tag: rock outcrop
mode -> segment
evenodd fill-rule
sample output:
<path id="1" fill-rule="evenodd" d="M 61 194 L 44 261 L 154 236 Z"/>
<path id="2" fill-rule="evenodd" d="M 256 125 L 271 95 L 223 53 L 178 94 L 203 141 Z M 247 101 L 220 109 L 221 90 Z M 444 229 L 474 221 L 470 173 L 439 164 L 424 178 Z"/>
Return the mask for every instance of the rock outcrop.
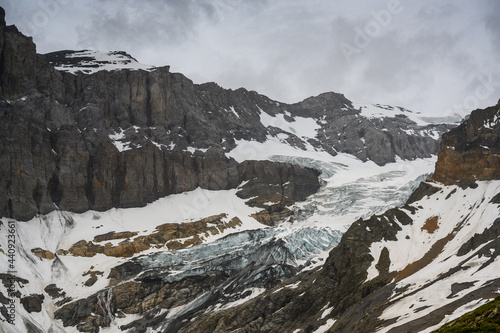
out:
<path id="1" fill-rule="evenodd" d="M 157 226 L 154 233 L 147 235 L 136 236 L 138 232 L 130 232 L 114 233 L 96 236 L 93 242 L 82 240 L 72 245 L 68 250 L 60 249 L 58 253 L 64 255 L 70 254 L 74 256 L 92 257 L 100 253 L 108 256 L 119 257 L 129 257 L 137 253 L 140 253 L 152 247 L 157 248 L 165 248 L 169 250 L 176 250 L 188 247 L 202 244 L 202 238 L 199 236 L 213 236 L 222 233 L 225 229 L 234 228 L 241 225 L 241 221 L 236 217 L 226 222 L 222 220 L 228 217 L 226 214 L 214 215 L 195 222 L 187 222 L 179 224 L 175 223 L 169 223 Z M 113 246 L 110 242 L 103 244 L 102 242 L 112 239 L 117 239 L 122 240 L 117 244 Z M 41 255 L 33 251 L 35 255 L 41 257 Z M 54 259 L 53 254 L 51 258 L 43 257 L 49 259 Z"/>
<path id="2" fill-rule="evenodd" d="M 443 138 L 434 175 L 433 174 L 432 179 L 446 184 L 460 184 L 469 185 L 478 180 L 500 179 L 500 103 L 484 110 L 477 110 L 472 112 L 469 118 L 458 127 L 443 135 Z"/>
<path id="3" fill-rule="evenodd" d="M 40 312 L 42 309 L 42 305 L 44 297 L 42 294 L 34 294 L 21 298 L 20 303 L 21 301 L 21 303 L 28 313 L 35 312 Z"/>

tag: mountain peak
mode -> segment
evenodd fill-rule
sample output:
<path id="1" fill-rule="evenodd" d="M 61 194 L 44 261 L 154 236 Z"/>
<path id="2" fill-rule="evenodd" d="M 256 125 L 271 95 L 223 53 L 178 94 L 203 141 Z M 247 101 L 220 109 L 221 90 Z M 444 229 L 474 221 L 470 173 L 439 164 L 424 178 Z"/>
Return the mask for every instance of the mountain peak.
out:
<path id="1" fill-rule="evenodd" d="M 155 69 L 156 67 L 140 63 L 133 57 L 129 54 L 123 51 L 112 51 L 106 52 L 102 51 L 82 50 L 78 51 L 68 50 L 64 50 L 45 54 L 45 56 L 48 62 L 52 64 L 58 70 L 69 72 L 74 74 L 78 72 L 89 74 L 104 70 L 109 71 L 124 69 L 150 71 Z"/>

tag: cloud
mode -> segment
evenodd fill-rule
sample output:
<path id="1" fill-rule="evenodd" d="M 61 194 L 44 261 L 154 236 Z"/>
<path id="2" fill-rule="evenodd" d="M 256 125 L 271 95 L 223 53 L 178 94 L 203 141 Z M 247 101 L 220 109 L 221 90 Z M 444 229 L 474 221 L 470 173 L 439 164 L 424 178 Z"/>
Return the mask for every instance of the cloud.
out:
<path id="1" fill-rule="evenodd" d="M 180 72 L 197 82 L 214 81 L 227 88 L 245 87 L 284 102 L 295 102 L 326 91 L 337 91 L 356 101 L 395 104 L 430 114 L 468 110 L 471 105 L 482 107 L 496 103 L 500 94 L 495 82 L 500 80 L 500 65 L 498 59 L 500 48 L 500 3 L 495 0 L 428 0 L 418 1 L 378 0 L 335 1 L 263 0 L 254 1 L 232 0 L 159 0 L 141 1 L 94 0 L 80 1 L 58 0 L 0 0 L 7 12 L 7 23 L 15 23 L 25 32 L 33 35 L 40 51 L 47 52 L 59 49 L 76 49 L 125 50 L 142 62 L 154 65 L 170 65 L 173 71 Z M 484 77 L 493 77 L 489 94 L 476 94 L 484 85 Z M 341 45 L 352 45 L 357 51 L 347 56 Z M 49 17 L 44 24 L 33 24 L 36 15 Z M 368 36 L 368 43 L 358 43 Z M 52 3 L 52 12 L 45 10 Z"/>

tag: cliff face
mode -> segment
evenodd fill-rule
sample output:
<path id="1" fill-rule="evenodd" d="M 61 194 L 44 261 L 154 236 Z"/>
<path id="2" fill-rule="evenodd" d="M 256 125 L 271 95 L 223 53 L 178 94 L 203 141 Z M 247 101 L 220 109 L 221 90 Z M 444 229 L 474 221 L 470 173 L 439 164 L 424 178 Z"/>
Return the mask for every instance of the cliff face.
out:
<path id="1" fill-rule="evenodd" d="M 465 185 L 473 183 L 478 180 L 483 180 L 500 179 L 500 103 L 484 110 L 477 110 L 472 112 L 469 118 L 458 127 L 443 135 L 443 138 L 434 175 L 432 177 L 433 180 L 448 184 L 464 183 Z"/>
<path id="2" fill-rule="evenodd" d="M 167 67 L 151 71 L 127 71 L 99 72 L 92 75 L 76 75 L 58 72 L 41 55 L 37 55 L 32 40 L 19 33 L 15 27 L 0 27 L 0 75 L 2 99 L 0 103 L 0 189 L 0 215 L 26 221 L 37 214 L 45 214 L 57 208 L 77 212 L 108 209 L 112 207 L 137 207 L 167 195 L 192 190 L 198 187 L 215 190 L 235 188 L 243 181 L 251 181 L 246 188 L 248 197 L 255 195 L 254 178 L 266 177 L 283 192 L 282 185 L 287 183 L 288 203 L 316 191 L 319 185 L 316 171 L 283 163 L 277 164 L 256 161 L 240 164 L 224 155 L 223 145 L 234 145 L 234 140 L 223 140 L 222 131 L 242 128 L 236 138 L 250 138 L 250 125 L 238 119 L 222 122 L 223 117 L 211 122 L 210 111 L 202 112 L 199 108 L 211 109 L 213 105 L 206 106 L 204 90 L 214 89 L 220 92 L 220 88 L 208 85 L 195 88 L 191 81 L 179 74 L 171 74 Z M 229 103 L 238 103 L 238 98 L 249 98 L 247 92 L 229 92 Z M 265 129 L 262 125 L 251 130 L 252 137 L 263 140 Z M 207 98 L 215 99 L 212 104 L 220 102 L 215 95 Z M 189 150 L 188 147 L 196 147 L 202 151 Z M 300 182 L 296 190 L 294 181 Z"/>
<path id="3" fill-rule="evenodd" d="M 272 138 L 299 149 L 313 147 L 335 155 L 339 152 L 352 154 L 364 161 L 371 160 L 380 165 L 394 161 L 397 156 L 406 159 L 428 157 L 438 149 L 439 134 L 453 125 L 417 125 L 404 115 L 367 118 L 341 94 L 327 93 L 291 105 L 275 102 L 264 96 L 244 89 L 226 90 L 213 83 L 197 85 L 182 75 L 170 72 L 168 67 L 127 70 L 98 71 L 88 75 L 78 71 L 73 73 L 55 70 L 52 64 L 64 68 L 77 60 L 84 62 L 88 57 L 75 57 L 74 51 L 63 51 L 39 56 L 31 39 L 23 35 L 13 26 L 2 26 L 0 30 L 0 86 L 2 98 L 0 102 L 0 174 L 0 215 L 26 220 L 37 214 L 45 214 L 57 208 L 70 211 L 81 212 L 89 209 L 102 210 L 114 207 L 140 206 L 166 195 L 191 190 L 199 186 L 208 189 L 229 189 L 248 179 L 238 172 L 246 169 L 225 155 L 242 142 L 263 142 Z M 318 182 L 314 173 L 300 171 L 303 185 L 311 182 L 310 189 L 317 188 Z M 312 122 L 314 134 L 303 137 L 301 121 Z M 255 152 L 252 148 L 246 150 L 242 160 L 252 159 Z M 288 176 L 300 168 L 282 165 Z M 136 61 L 127 55 L 120 53 L 125 62 Z M 267 167 L 261 167 L 259 177 L 268 172 Z M 385 107 L 382 111 L 392 112 L 400 110 Z M 273 182 L 286 183 L 287 179 L 277 178 Z"/>
<path id="4" fill-rule="evenodd" d="M 57 71 L 49 62 L 58 65 L 72 59 L 72 52 L 65 51 L 39 56 L 31 39 L 23 35 L 13 26 L 2 26 L 0 30 L 0 79 L 1 85 L 0 122 L 0 215 L 26 221 L 37 214 L 45 214 L 57 208 L 77 212 L 123 207 L 141 206 L 165 195 L 187 191 L 200 187 L 213 190 L 234 188 L 246 179 L 247 169 L 224 155 L 237 146 L 237 140 L 264 142 L 271 136 L 284 135 L 287 143 L 300 149 L 310 145 L 327 151 L 334 155 L 339 151 L 353 154 L 364 160 L 371 159 L 380 165 L 392 161 L 397 156 L 404 158 L 427 157 L 438 148 L 435 134 L 445 129 L 447 125 L 430 125 L 420 129 L 422 133 L 412 137 L 405 132 L 416 126 L 403 117 L 399 122 L 385 118 L 371 120 L 360 116 L 344 96 L 331 93 L 308 99 L 300 103 L 288 105 L 272 101 L 266 97 L 243 89 L 225 90 L 213 83 L 196 85 L 181 74 L 170 73 L 168 67 L 145 70 L 99 71 L 90 75 Z M 283 164 L 278 166 L 279 171 L 269 169 L 269 163 L 255 168 L 258 179 L 268 179 L 270 175 L 285 175 L 274 179 L 270 183 L 286 184 L 291 176 L 310 194 L 318 188 L 317 175 L 310 170 Z M 306 139 L 287 128 L 297 122 L 294 117 L 314 117 L 318 130 L 317 137 Z M 266 187 L 250 189 L 250 183 L 242 195 L 252 196 Z M 263 115 L 272 120 L 272 125 L 261 122 Z M 291 189 L 289 202 L 297 199 Z M 248 151 L 248 160 L 254 152 Z"/>

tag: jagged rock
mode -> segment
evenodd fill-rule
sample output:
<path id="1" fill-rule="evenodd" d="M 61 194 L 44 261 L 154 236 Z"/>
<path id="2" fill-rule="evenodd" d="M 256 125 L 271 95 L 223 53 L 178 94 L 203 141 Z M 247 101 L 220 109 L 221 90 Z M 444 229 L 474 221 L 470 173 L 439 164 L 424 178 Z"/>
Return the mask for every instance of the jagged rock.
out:
<path id="1" fill-rule="evenodd" d="M 31 250 L 31 252 L 36 256 L 43 259 L 53 260 L 55 258 L 54 254 L 50 251 L 39 248 L 36 248 Z"/>
<path id="2" fill-rule="evenodd" d="M 50 284 L 44 288 L 44 291 L 50 296 L 54 299 L 55 298 L 65 297 L 66 293 L 60 288 L 59 288 L 54 284 Z"/>
<path id="3" fill-rule="evenodd" d="M 24 285 L 29 283 L 29 281 L 28 280 L 11 274 L 1 273 L 0 274 L 0 281 L 1 279 L 3 285 L 8 289 L 11 284 L 14 283 L 18 284 L 22 284 Z"/>
<path id="4" fill-rule="evenodd" d="M 0 303 L 4 304 L 8 304 L 9 302 L 9 298 L 5 297 L 0 291 Z"/>
<path id="5" fill-rule="evenodd" d="M 5 16 L 5 11 L 1 6 L 0 9 L 0 26 L 4 26 L 6 25 Z"/>
<path id="6" fill-rule="evenodd" d="M 294 213 L 286 207 L 284 208 L 279 205 L 275 205 L 253 215 L 251 216 L 264 225 L 275 226 L 285 219 Z"/>
<path id="7" fill-rule="evenodd" d="M 34 294 L 24 297 L 22 297 L 20 301 L 23 306 L 28 313 L 36 312 L 40 312 L 42 308 L 42 304 L 45 297 L 41 294 Z"/>
<path id="8" fill-rule="evenodd" d="M 291 114 L 307 117 L 312 114 L 323 119 L 324 126 L 318 131 L 318 138 L 323 148 L 334 156 L 338 152 L 344 152 L 355 156 L 364 161 L 371 160 L 380 165 L 395 161 L 396 156 L 406 159 L 429 157 L 439 149 L 439 140 L 424 134 L 434 131 L 440 133 L 450 128 L 446 125 L 428 125 L 416 130 L 425 135 L 410 135 L 406 132 L 415 131 L 416 127 L 408 119 L 403 116 L 380 118 L 371 118 L 360 117 L 360 110 L 353 108 L 351 101 L 347 100 L 343 95 L 334 93 L 324 93 L 318 96 L 309 98 L 301 102 L 294 104 L 288 108 Z M 394 109 L 394 107 L 384 106 L 384 108 Z"/>
<path id="9" fill-rule="evenodd" d="M 127 231 L 123 232 L 111 232 L 104 234 L 95 236 L 93 240 L 95 242 L 101 242 L 109 240 L 121 239 L 125 239 L 136 236 L 139 233 L 135 232 L 132 232 Z"/>
<path id="10" fill-rule="evenodd" d="M 95 284 L 95 282 L 97 282 L 98 277 L 96 276 L 100 275 L 101 276 L 105 273 L 101 271 L 89 270 L 83 274 L 82 276 L 84 276 L 90 275 L 90 278 L 86 281 L 84 283 L 85 286 L 89 287 Z"/>
<path id="11" fill-rule="evenodd" d="M 35 89 L 36 85 L 36 50 L 31 38 L 27 38 L 20 33 L 15 26 L 7 26 L 1 23 L 0 28 L 0 52 L 2 56 L 0 64 L 0 91 L 2 96 L 7 99 L 17 99 L 27 95 Z"/>
<path id="12" fill-rule="evenodd" d="M 74 256 L 92 257 L 100 252 L 108 256 L 121 257 L 128 257 L 148 249 L 153 246 L 158 248 L 165 247 L 171 250 L 176 249 L 176 250 L 203 243 L 200 236 L 206 237 L 218 234 L 229 228 L 235 228 L 241 225 L 241 221 L 237 216 L 228 221 L 223 220 L 228 217 L 225 213 L 219 215 L 211 216 L 194 222 L 176 223 L 169 223 L 157 226 L 155 232 L 149 235 L 142 235 L 130 240 L 128 238 L 137 235 L 137 232 L 131 232 L 112 234 L 99 235 L 94 238 L 94 242 L 99 242 L 111 239 L 120 239 L 127 235 L 125 240 L 114 246 L 110 242 L 103 245 L 95 244 L 90 241 L 81 240 L 70 247 L 66 253 L 70 253 Z M 63 253 L 63 250 L 58 250 L 58 253 Z M 177 240 L 182 238 L 182 242 Z"/>
<path id="13" fill-rule="evenodd" d="M 408 205 L 416 201 L 421 200 L 424 196 L 429 196 L 441 190 L 441 188 L 437 187 L 425 182 L 421 182 L 416 190 L 411 194 L 406 203 L 406 205 Z"/>
<path id="14" fill-rule="evenodd" d="M 316 170 L 283 163 L 279 163 L 267 161 L 245 161 L 239 165 L 238 169 L 241 179 L 248 182 L 239 189 L 237 196 L 244 198 L 251 198 L 247 203 L 252 206 L 264 208 L 268 206 L 264 204 L 268 202 L 279 203 L 283 207 L 291 204 L 297 201 L 302 201 L 309 195 L 316 192 L 320 186 L 318 179 L 320 173 Z"/>
<path id="15" fill-rule="evenodd" d="M 100 327 L 107 327 L 111 321 L 111 319 L 109 318 L 104 317 L 100 316 L 89 316 L 76 325 L 76 327 L 80 332 L 97 333 L 100 331 Z"/>
<path id="16" fill-rule="evenodd" d="M 63 299 L 54 303 L 57 307 L 60 307 L 67 303 L 71 302 L 74 299 L 71 297 L 64 297 Z"/>
<path id="17" fill-rule="evenodd" d="M 475 250 L 479 246 L 497 238 L 500 233 L 500 218 L 497 218 L 494 222 L 490 228 L 485 229 L 482 233 L 476 234 L 465 243 L 461 246 L 457 253 L 458 256 L 463 256 L 471 251 Z"/>

